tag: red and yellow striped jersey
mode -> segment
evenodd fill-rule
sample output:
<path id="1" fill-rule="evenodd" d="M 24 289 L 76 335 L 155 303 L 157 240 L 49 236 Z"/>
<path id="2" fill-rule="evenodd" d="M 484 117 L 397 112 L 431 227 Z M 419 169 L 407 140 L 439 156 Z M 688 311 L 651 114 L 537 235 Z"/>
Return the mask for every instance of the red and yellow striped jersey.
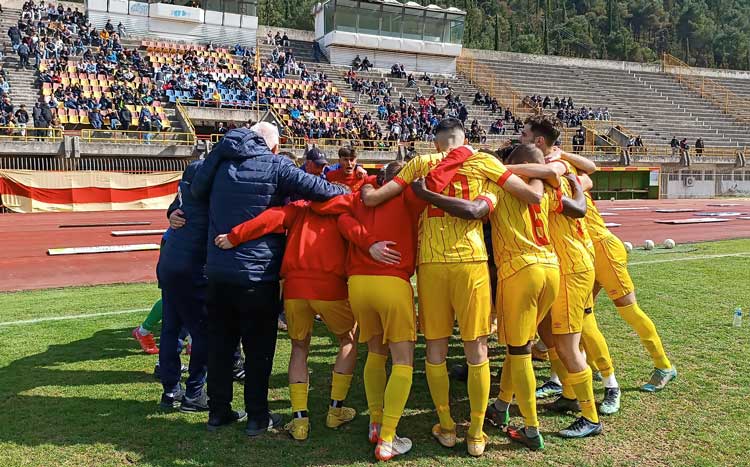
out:
<path id="1" fill-rule="evenodd" d="M 589 193 L 586 193 L 587 210 L 585 218 L 588 233 L 594 243 L 605 239 L 612 235 L 612 232 L 606 227 L 605 222 L 598 210 L 592 198 Z"/>
<path id="2" fill-rule="evenodd" d="M 429 206 L 420 216 L 419 227 L 419 243 L 418 264 L 427 263 L 450 263 L 487 261 L 487 256 L 483 234 L 482 222 L 478 220 L 466 220 L 453 217 L 433 206 Z M 489 183 L 494 182 L 501 186 L 511 174 L 497 158 L 491 155 L 479 152 L 469 157 L 453 178 L 451 182 L 442 193 L 449 196 L 459 197 L 468 200 L 474 199 L 486 191 Z M 426 155 L 420 155 L 408 162 L 394 180 L 405 187 L 417 178 L 424 176 L 445 157 L 447 153 L 437 153 Z"/>
<path id="3" fill-rule="evenodd" d="M 494 209 L 490 216 L 491 223 L 494 260 L 498 270 L 498 279 L 502 280 L 511 276 L 526 266 L 533 264 L 547 264 L 557 266 L 559 261 L 552 247 L 548 228 L 550 196 L 546 191 L 539 205 L 529 205 L 512 195 L 495 184 L 490 184 L 489 189 L 483 196 L 491 202 Z"/>
<path id="4" fill-rule="evenodd" d="M 588 234 L 586 226 L 585 219 L 573 219 L 562 214 L 563 207 L 562 200 L 563 196 L 571 197 L 572 192 L 568 180 L 562 179 L 558 189 L 546 188 L 551 197 L 549 227 L 551 240 L 559 261 L 561 274 L 568 274 L 588 271 L 594 269 L 593 260 L 594 251 L 592 241 Z M 568 171 L 574 172 L 571 166 Z"/>

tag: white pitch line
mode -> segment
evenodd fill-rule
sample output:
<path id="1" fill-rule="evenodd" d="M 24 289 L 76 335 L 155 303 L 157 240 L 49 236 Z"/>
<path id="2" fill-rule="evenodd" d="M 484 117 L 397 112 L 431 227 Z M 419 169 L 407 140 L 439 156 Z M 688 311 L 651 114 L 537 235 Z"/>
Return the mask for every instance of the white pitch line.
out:
<path id="1" fill-rule="evenodd" d="M 141 309 L 134 309 L 95 313 L 64 316 L 47 317 L 34 319 L 5 322 L 0 322 L 0 327 L 13 325 L 34 324 L 42 322 L 92 318 L 106 316 L 137 313 L 150 311 L 150 308 L 143 308 Z M 750 252 L 743 252 L 739 253 L 708 255 L 648 261 L 628 262 L 629 266 L 634 266 L 652 264 L 666 263 L 684 261 L 712 259 L 730 257 L 741 257 L 750 256 Z"/>
<path id="2" fill-rule="evenodd" d="M 85 314 L 62 316 L 46 317 L 34 319 L 5 322 L 0 322 L 0 327 L 5 326 L 29 324 L 35 324 L 41 322 L 80 319 L 84 319 L 105 316 L 127 314 L 150 311 L 150 308 L 146 308 L 142 309 L 135 309 L 104 312 Z"/>
<path id="3" fill-rule="evenodd" d="M 734 257 L 744 257 L 750 255 L 750 252 L 741 252 L 743 253 L 723 254 L 709 255 L 688 257 L 665 259 L 661 260 L 647 261 L 629 262 L 628 265 L 632 266 L 654 264 L 675 262 L 697 260 L 713 259 L 717 258 Z"/>

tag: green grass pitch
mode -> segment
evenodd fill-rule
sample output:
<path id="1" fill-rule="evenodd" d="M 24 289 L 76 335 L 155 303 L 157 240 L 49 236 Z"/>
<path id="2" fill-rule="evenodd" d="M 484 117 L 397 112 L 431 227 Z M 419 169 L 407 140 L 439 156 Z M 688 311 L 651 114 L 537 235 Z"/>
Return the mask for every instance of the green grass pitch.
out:
<path id="1" fill-rule="evenodd" d="M 300 466 L 360 466 L 374 463 L 373 448 L 366 440 L 367 418 L 361 371 L 366 353 L 360 345 L 360 361 L 347 402 L 361 413 L 352 423 L 333 432 L 323 426 L 336 347 L 333 338 L 317 324 L 310 357 L 311 378 L 310 409 L 313 432 L 306 443 L 297 443 L 282 432 L 251 440 L 245 436 L 241 424 L 213 435 L 205 430 L 205 414 L 160 413 L 156 408 L 161 388 L 151 375 L 156 358 L 141 353 L 129 333 L 146 314 L 135 310 L 149 308 L 159 293 L 154 284 L 133 284 L 0 294 L 0 466 Z M 633 331 L 617 315 L 612 303 L 603 295 L 597 299 L 597 318 L 610 346 L 623 392 L 622 412 L 604 419 L 605 433 L 589 440 L 559 440 L 553 433 L 570 423 L 573 417 L 552 415 L 540 407 L 541 428 L 547 444 L 544 452 L 532 453 L 515 445 L 490 426 L 485 427 L 492 440 L 483 459 L 469 458 L 462 440 L 468 425 L 469 411 L 465 384 L 451 383 L 452 411 L 459 425 L 459 443 L 453 451 L 441 447 L 430 437 L 430 428 L 437 420 L 424 377 L 424 341 L 418 344 L 413 389 L 398 432 L 414 441 L 413 451 L 392 464 L 413 466 L 606 465 L 746 465 L 750 414 L 750 320 L 741 328 L 731 327 L 732 312 L 737 305 L 750 309 L 750 239 L 679 246 L 675 250 L 632 251 L 631 269 L 642 308 L 651 316 L 680 375 L 663 393 L 647 394 L 636 390 L 649 376 L 651 363 Z M 291 342 L 280 333 L 271 385 L 271 408 L 290 417 L 286 371 Z M 504 353 L 492 342 L 493 397 L 497 393 L 496 374 Z M 449 365 L 461 362 L 460 342 L 452 341 Z M 126 313 L 65 320 L 56 318 L 122 310 Z M 547 365 L 535 363 L 539 382 L 548 375 Z M 241 408 L 241 386 L 235 385 L 235 407 Z M 602 385 L 596 385 L 598 400 L 602 398 Z M 16 324 L 12 322 L 41 319 L 34 323 Z M 521 422 L 516 410 L 513 422 Z"/>

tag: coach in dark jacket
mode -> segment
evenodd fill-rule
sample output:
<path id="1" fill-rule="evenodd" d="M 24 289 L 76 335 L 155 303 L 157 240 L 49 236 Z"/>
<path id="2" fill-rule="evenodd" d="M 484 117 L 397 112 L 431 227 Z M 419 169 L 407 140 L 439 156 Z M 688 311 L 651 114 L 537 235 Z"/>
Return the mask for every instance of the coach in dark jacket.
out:
<path id="1" fill-rule="evenodd" d="M 178 194 L 166 213 L 172 225 L 164 235 L 157 269 L 157 276 L 162 293 L 163 311 L 160 352 L 159 356 L 160 374 L 163 390 L 160 405 L 164 408 L 180 408 L 183 412 L 208 411 L 207 398 L 205 390 L 208 356 L 206 293 L 207 281 L 205 270 L 208 223 L 208 207 L 206 202 L 195 199 L 190 190 L 194 175 L 204 162 L 199 160 L 188 165 L 178 186 Z M 178 337 L 184 327 L 192 337 L 192 348 L 185 389 L 180 386 L 181 364 L 178 348 Z M 180 218 L 180 226 L 173 226 L 171 217 L 176 212 Z"/>
<path id="2" fill-rule="evenodd" d="M 268 407 L 268 385 L 275 351 L 278 311 L 280 307 L 279 275 L 286 238 L 281 234 L 270 234 L 242 244 L 233 249 L 223 251 L 212 243 L 217 235 L 229 232 L 233 227 L 257 216 L 268 208 L 283 205 L 285 199 L 293 195 L 316 201 L 323 201 L 344 193 L 344 189 L 301 171 L 287 158 L 278 156 L 278 131 L 270 124 L 260 123 L 250 129 L 242 128 L 229 131 L 208 156 L 195 176 L 191 189 L 196 199 L 209 199 L 209 218 L 207 264 L 209 325 L 209 363 L 208 390 L 210 410 L 208 428 L 212 430 L 240 419 L 243 414 L 231 411 L 232 391 L 232 355 L 240 338 L 245 352 L 246 381 L 244 395 L 248 419 L 246 433 L 251 436 L 260 435 L 268 429 L 281 423 L 281 416 L 270 413 Z"/>

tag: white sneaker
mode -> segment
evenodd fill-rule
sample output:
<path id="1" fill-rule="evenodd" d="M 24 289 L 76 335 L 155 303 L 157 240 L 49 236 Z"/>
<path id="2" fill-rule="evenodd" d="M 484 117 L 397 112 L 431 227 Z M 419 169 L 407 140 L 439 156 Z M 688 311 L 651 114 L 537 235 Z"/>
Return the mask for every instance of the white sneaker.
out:
<path id="1" fill-rule="evenodd" d="M 380 461 L 387 461 L 397 456 L 405 454 L 411 450 L 413 445 L 411 440 L 407 438 L 401 438 L 395 435 L 393 441 L 389 443 L 379 440 L 379 441 L 375 450 L 375 457 Z"/>

